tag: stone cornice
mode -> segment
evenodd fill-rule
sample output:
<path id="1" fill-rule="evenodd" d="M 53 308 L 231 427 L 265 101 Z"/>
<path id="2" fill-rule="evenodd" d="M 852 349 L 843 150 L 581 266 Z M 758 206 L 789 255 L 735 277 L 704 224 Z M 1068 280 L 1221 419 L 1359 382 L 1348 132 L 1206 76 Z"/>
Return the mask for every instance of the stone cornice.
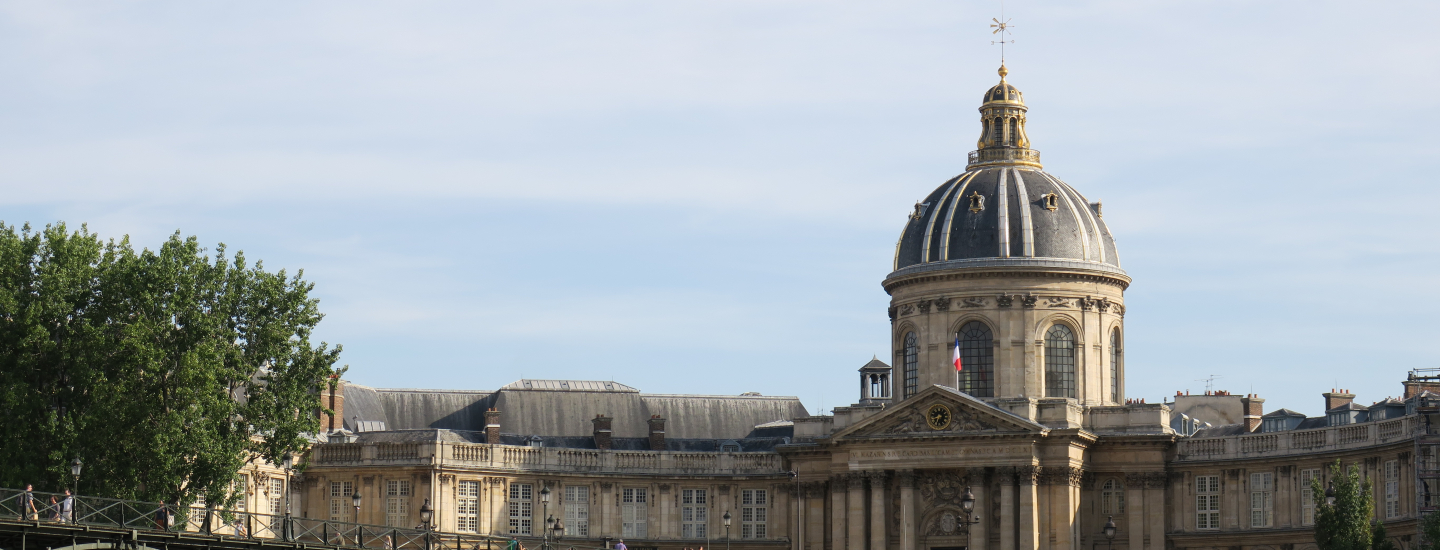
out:
<path id="1" fill-rule="evenodd" d="M 1107 264 L 1066 260 L 1046 260 L 1034 258 L 1016 258 L 1012 259 L 958 260 L 913 265 L 891 273 L 881 283 L 887 293 L 892 293 L 897 288 L 921 283 L 962 279 L 1031 277 L 1036 278 L 1059 278 L 1111 284 L 1126 290 L 1132 281 L 1123 271 Z"/>

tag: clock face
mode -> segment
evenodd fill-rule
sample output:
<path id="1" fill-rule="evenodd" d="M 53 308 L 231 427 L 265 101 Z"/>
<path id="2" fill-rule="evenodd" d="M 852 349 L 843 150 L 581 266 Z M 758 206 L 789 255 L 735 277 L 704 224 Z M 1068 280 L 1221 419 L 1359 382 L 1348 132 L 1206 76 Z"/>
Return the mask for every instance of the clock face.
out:
<path id="1" fill-rule="evenodd" d="M 930 407 L 926 414 L 926 419 L 930 428 L 934 430 L 943 430 L 949 427 L 952 419 L 952 414 L 949 408 L 942 404 L 935 404 Z"/>

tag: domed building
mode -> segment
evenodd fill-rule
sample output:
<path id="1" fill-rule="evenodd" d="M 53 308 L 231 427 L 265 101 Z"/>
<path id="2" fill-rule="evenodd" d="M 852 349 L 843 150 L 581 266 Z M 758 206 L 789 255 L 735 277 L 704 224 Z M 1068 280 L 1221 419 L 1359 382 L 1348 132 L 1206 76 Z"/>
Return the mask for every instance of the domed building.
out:
<path id="1" fill-rule="evenodd" d="M 1027 105 L 1002 65 L 999 83 L 985 92 L 980 107 L 980 138 L 963 171 L 918 200 L 902 228 L 883 287 L 890 297 L 891 364 L 876 358 L 861 366 L 858 402 L 813 416 L 793 397 L 648 394 L 615 381 L 521 380 L 492 391 L 382 389 L 338 382 L 330 388 L 324 422 L 330 428 L 310 454 L 298 498 L 305 518 L 399 526 L 416 524 L 418 509 L 433 508 L 435 527 L 465 548 L 516 538 L 533 548 L 563 538 L 565 547 L 612 548 L 621 539 L 634 550 L 683 550 L 700 547 L 769 550 L 1163 550 L 1177 549 L 1312 550 L 1319 500 L 1312 484 L 1333 477 L 1328 467 L 1340 460 L 1374 481 L 1375 517 L 1404 549 L 1413 547 L 1418 517 L 1440 508 L 1421 488 L 1440 484 L 1440 373 L 1411 372 L 1403 396 L 1362 407 L 1344 390 L 1326 393 L 1322 418 L 1283 409 L 1264 414 L 1262 398 L 1219 391 L 1154 403 L 1125 398 L 1125 291 L 1131 283 L 1099 204 L 1044 168 L 1026 130 Z M 254 502 L 278 511 L 285 481 L 254 467 L 238 483 L 254 480 Z"/>
<path id="2" fill-rule="evenodd" d="M 981 136 L 964 172 L 941 185 L 916 204 L 896 246 L 894 270 L 882 283 L 892 298 L 894 364 L 899 368 L 897 388 L 902 399 L 931 384 L 949 385 L 978 398 L 1065 398 L 1084 405 L 1120 404 L 1123 399 L 1123 292 L 1131 280 L 1121 268 L 1116 244 L 1102 218 L 1101 208 L 1058 177 L 1045 172 L 1025 130 L 1027 110 L 1021 92 L 1005 80 L 1007 69 L 1000 67 L 1001 82 L 986 92 L 981 107 Z M 958 341 L 963 368 L 957 376 L 947 359 Z"/>

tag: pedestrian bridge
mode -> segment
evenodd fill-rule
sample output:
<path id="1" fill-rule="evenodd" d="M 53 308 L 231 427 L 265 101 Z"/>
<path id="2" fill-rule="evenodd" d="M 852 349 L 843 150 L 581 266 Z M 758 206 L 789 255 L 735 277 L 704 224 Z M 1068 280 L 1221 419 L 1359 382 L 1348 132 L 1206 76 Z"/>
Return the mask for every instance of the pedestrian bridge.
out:
<path id="1" fill-rule="evenodd" d="M 198 506 L 179 508 L 161 503 L 76 495 L 70 511 L 63 510 L 64 494 L 31 491 L 32 507 L 26 506 L 26 491 L 0 488 L 0 550 L 93 550 L 122 548 L 132 550 L 181 550 L 302 549 L 315 548 L 394 550 L 503 550 L 510 538 L 470 533 L 445 533 L 423 528 L 406 528 L 253 513 L 242 510 L 221 510 Z M 534 550 L 542 547 L 591 550 L 583 546 L 530 537 L 521 540 L 521 545 Z"/>

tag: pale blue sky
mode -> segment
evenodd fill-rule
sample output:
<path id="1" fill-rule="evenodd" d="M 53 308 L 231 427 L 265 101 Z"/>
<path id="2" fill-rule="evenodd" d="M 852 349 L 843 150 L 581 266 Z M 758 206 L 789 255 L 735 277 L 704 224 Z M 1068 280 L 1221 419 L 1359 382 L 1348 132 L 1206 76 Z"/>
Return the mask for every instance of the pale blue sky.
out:
<path id="1" fill-rule="evenodd" d="M 273 268 L 305 268 L 327 315 L 318 334 L 345 346 L 350 380 L 374 386 L 487 389 L 521 378 L 614 379 L 652 392 L 799 395 L 813 412 L 856 400 L 855 368 L 888 351 L 885 277 L 901 227 L 914 201 L 960 171 L 978 133 L 978 98 L 996 80 L 997 53 L 987 29 L 996 2 L 244 2 L 0 2 L 0 219 L 8 223 L 63 221 L 154 245 L 175 229 L 242 250 Z M 1266 406 L 1319 414 L 1323 390 L 1350 387 L 1365 404 L 1397 393 L 1408 368 L 1436 367 L 1437 153 L 1440 149 L 1440 4 L 1432 2 L 1011 2 L 1017 42 L 1009 50 L 1010 80 L 1027 94 L 1030 136 L 1049 170 L 1100 201 L 1134 283 L 1127 294 L 1129 396 L 1156 401 L 1215 373 L 1219 388 L 1267 397 Z"/>

